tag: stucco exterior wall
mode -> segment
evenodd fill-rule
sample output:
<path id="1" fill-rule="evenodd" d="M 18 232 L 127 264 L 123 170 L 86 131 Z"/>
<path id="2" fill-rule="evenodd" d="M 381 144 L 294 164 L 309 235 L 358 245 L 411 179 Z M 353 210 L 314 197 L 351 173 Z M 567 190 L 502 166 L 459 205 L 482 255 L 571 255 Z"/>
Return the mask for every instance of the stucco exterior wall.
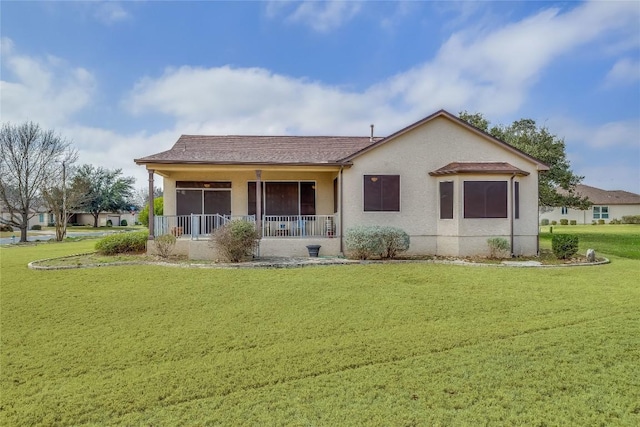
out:
<path id="1" fill-rule="evenodd" d="M 527 237 L 522 244 L 513 246 L 525 255 L 535 255 L 537 246 L 525 242 L 538 233 L 537 184 L 537 168 L 532 162 L 466 129 L 444 117 L 440 117 L 408 132 L 354 159 L 352 167 L 344 171 L 344 230 L 359 224 L 372 225 L 391 225 L 401 227 L 411 236 L 412 242 L 422 242 L 419 246 L 412 243 L 409 253 L 421 253 L 424 247 L 436 246 L 435 253 L 445 255 L 463 255 L 488 252 L 486 238 L 509 235 L 510 219 L 464 219 L 463 214 L 463 182 L 467 180 L 510 180 L 510 175 L 476 175 L 430 176 L 429 173 L 452 162 L 507 162 L 531 175 L 513 178 L 520 183 L 520 218 L 514 221 L 514 235 Z M 367 174 L 396 174 L 400 176 L 400 212 L 365 212 L 363 208 L 363 177 Z M 454 181 L 454 220 L 439 220 L 439 181 Z M 425 243 L 432 240 L 436 243 Z"/>
<path id="2" fill-rule="evenodd" d="M 593 216 L 593 207 L 586 210 L 568 209 L 566 214 L 562 214 L 562 209 L 558 207 L 548 212 L 541 212 L 539 216 L 540 220 L 545 219 L 559 223 L 561 219 L 576 220 L 577 224 L 591 224 L 593 220 L 598 221 Z M 634 205 L 595 205 L 598 206 L 608 206 L 609 210 L 609 218 L 604 220 L 607 224 L 613 219 L 621 220 L 623 216 L 640 215 L 640 207 L 639 203 Z"/>

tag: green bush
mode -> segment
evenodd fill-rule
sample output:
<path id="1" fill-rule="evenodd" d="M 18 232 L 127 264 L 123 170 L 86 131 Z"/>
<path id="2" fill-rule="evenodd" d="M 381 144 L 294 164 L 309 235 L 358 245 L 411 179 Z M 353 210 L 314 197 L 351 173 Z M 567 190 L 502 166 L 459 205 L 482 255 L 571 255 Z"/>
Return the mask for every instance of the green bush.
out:
<path id="1" fill-rule="evenodd" d="M 552 222 L 551 220 L 551 225 L 555 225 L 553 226 L 557 225 L 557 221 L 553 220 Z"/>
<path id="2" fill-rule="evenodd" d="M 577 225 L 577 220 L 570 220 L 570 225 Z"/>
<path id="3" fill-rule="evenodd" d="M 541 220 L 540 224 L 543 226 L 548 226 L 549 224 L 549 219 L 545 218 Z"/>
<path id="4" fill-rule="evenodd" d="M 510 248 L 510 244 L 508 240 L 504 238 L 500 237 L 495 237 L 487 239 L 488 244 L 490 253 L 490 257 L 495 259 L 500 258 L 504 258 L 509 256 Z"/>
<path id="5" fill-rule="evenodd" d="M 622 222 L 624 221 L 614 218 L 609 221 L 609 224 L 613 224 L 616 225 L 624 223 Z"/>
<path id="6" fill-rule="evenodd" d="M 112 255 L 122 253 L 138 253 L 146 251 L 146 244 L 148 237 L 148 231 L 141 231 L 139 232 L 133 232 L 113 234 L 103 238 L 96 243 L 95 248 L 99 253 L 106 255 Z"/>
<path id="7" fill-rule="evenodd" d="M 128 224 L 127 220 L 125 219 L 124 219 L 120 221 L 120 226 L 126 227 Z"/>
<path id="8" fill-rule="evenodd" d="M 140 212 L 138 218 L 139 221 L 147 228 L 149 224 L 149 206 L 147 203 Z M 154 215 L 158 216 L 163 215 L 163 197 L 154 198 Z"/>
<path id="9" fill-rule="evenodd" d="M 397 227 L 385 226 L 355 226 L 346 231 L 345 236 L 345 243 L 351 257 L 359 259 L 366 259 L 374 257 L 387 258 L 394 258 L 397 254 L 408 250 L 410 245 L 410 237 L 405 231 Z"/>
<path id="10" fill-rule="evenodd" d="M 0 232 L 12 232 L 13 230 L 14 229 L 10 226 L 5 224 L 0 224 Z"/>
<path id="11" fill-rule="evenodd" d="M 255 246 L 260 239 L 260 235 L 253 222 L 241 220 L 233 220 L 216 230 L 211 237 L 213 245 L 216 247 L 220 254 L 226 261 L 233 262 L 239 262 L 252 255 Z"/>
<path id="12" fill-rule="evenodd" d="M 578 245 L 579 241 L 578 236 L 574 235 L 566 234 L 555 234 L 552 238 L 552 250 L 557 259 L 568 259 L 577 253 L 578 249 Z"/>
<path id="13" fill-rule="evenodd" d="M 605 220 L 603 219 L 598 219 L 598 225 L 602 225 L 605 224 Z"/>
<path id="14" fill-rule="evenodd" d="M 106 221 L 106 226 L 108 227 L 112 227 L 113 223 L 112 224 L 112 219 L 111 221 L 110 219 Z"/>
<path id="15" fill-rule="evenodd" d="M 154 239 L 156 251 L 159 256 L 163 258 L 168 258 L 172 253 L 175 247 L 177 241 L 176 237 L 170 234 L 166 234 L 159 236 Z"/>
<path id="16" fill-rule="evenodd" d="M 569 224 L 569 220 L 567 219 L 561 219 L 560 222 L 561 225 L 567 225 Z"/>
<path id="17" fill-rule="evenodd" d="M 640 215 L 631 215 L 627 216 L 622 216 L 622 223 L 627 224 L 640 224 Z"/>
<path id="18" fill-rule="evenodd" d="M 31 230 L 42 230 L 42 226 L 38 224 L 36 224 L 31 227 Z"/>
<path id="19" fill-rule="evenodd" d="M 362 260 L 376 256 L 378 256 L 386 250 L 384 241 L 380 232 L 380 227 L 376 226 L 356 226 L 347 230 L 345 234 L 345 244 L 350 256 Z"/>

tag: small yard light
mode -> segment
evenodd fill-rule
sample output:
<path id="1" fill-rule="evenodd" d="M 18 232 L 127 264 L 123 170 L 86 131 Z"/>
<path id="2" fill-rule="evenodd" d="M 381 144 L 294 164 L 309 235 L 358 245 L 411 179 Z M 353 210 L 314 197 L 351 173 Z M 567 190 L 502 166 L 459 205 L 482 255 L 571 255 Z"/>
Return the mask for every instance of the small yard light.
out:
<path id="1" fill-rule="evenodd" d="M 13 234 L 11 238 L 12 240 L 12 244 L 16 243 L 15 242 L 16 236 L 14 235 Z"/>

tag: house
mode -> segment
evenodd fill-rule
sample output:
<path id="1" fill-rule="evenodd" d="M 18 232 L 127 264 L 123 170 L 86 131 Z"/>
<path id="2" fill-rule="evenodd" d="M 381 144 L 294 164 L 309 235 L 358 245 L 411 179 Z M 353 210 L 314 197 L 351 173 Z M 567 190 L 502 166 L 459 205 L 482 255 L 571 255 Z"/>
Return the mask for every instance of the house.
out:
<path id="1" fill-rule="evenodd" d="M 577 224 L 590 224 L 594 221 L 604 220 L 607 223 L 614 219 L 620 220 L 624 216 L 640 215 L 640 195 L 633 193 L 619 190 L 609 191 L 586 185 L 578 184 L 575 191 L 580 197 L 587 197 L 593 205 L 588 209 L 582 210 L 565 207 L 558 207 L 548 211 L 541 209 L 540 214 L 540 220 L 547 219 L 549 222 L 554 221 L 560 222 L 563 218 L 569 221 L 575 220 Z"/>
<path id="2" fill-rule="evenodd" d="M 44 227 L 49 225 L 53 223 L 53 216 L 50 212 L 43 208 L 40 209 L 32 210 L 30 216 L 28 220 L 28 224 L 27 229 L 30 230 L 33 226 L 37 226 Z M 7 224 L 12 220 L 12 215 L 8 207 L 4 203 L 0 202 L 0 223 Z"/>
<path id="3" fill-rule="evenodd" d="M 321 245 L 320 256 L 345 253 L 344 232 L 355 225 L 391 225 L 404 229 L 411 237 L 410 254 L 430 254 L 450 256 L 488 255 L 487 238 L 503 237 L 509 240 L 514 255 L 535 255 L 538 251 L 538 173 L 549 169 L 544 163 L 470 125 L 445 110 L 441 110 L 384 138 L 373 137 L 373 126 L 369 137 L 295 136 L 181 136 L 170 150 L 133 160 L 148 169 L 150 190 L 154 185 L 154 175 L 162 176 L 164 186 L 164 216 L 150 218 L 150 251 L 155 235 L 170 233 L 180 237 L 176 250 L 194 259 L 210 259 L 214 256 L 205 236 L 231 218 L 244 218 L 255 222 L 262 235 L 259 250 L 260 256 L 306 256 L 309 243 Z"/>

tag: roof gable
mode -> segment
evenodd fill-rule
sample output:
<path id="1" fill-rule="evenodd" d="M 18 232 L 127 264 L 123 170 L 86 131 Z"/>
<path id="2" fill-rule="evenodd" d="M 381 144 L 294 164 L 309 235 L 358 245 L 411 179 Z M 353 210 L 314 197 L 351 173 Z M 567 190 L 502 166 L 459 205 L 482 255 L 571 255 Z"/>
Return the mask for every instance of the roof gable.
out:
<path id="1" fill-rule="evenodd" d="M 503 141 L 498 139 L 460 119 L 445 110 L 442 109 L 402 129 L 387 137 L 375 142 L 342 160 L 350 161 L 365 153 L 370 151 L 399 137 L 440 117 L 445 118 L 466 129 L 484 138 L 506 150 L 515 154 L 523 158 L 536 165 L 537 169 L 542 171 L 549 170 L 549 166 L 537 159 Z"/>

